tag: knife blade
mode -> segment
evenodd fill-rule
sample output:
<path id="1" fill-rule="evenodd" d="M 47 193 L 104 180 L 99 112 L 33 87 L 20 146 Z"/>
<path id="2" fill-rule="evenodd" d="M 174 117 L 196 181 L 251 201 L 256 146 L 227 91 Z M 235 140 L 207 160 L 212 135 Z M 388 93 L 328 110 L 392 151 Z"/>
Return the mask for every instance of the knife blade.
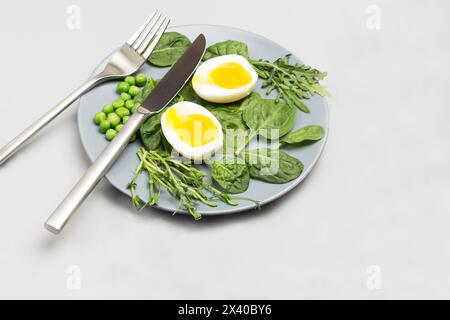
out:
<path id="1" fill-rule="evenodd" d="M 150 112 L 159 112 L 171 102 L 191 77 L 199 63 L 200 63 L 206 48 L 206 40 L 203 34 L 200 34 L 188 49 L 165 75 L 151 92 L 147 98 L 141 103 L 141 107 Z"/>
<path id="2" fill-rule="evenodd" d="M 55 234 L 59 234 L 76 210 L 80 207 L 82 203 L 89 195 L 98 183 L 105 175 L 128 144 L 131 138 L 140 127 L 145 120 L 149 118 L 152 114 L 159 112 L 171 102 L 191 77 L 202 58 L 206 48 L 206 38 L 201 34 L 197 38 L 161 80 L 144 101 L 138 109 L 130 118 L 118 134 L 101 153 L 95 161 L 62 202 L 50 216 L 45 224 L 46 229 Z"/>

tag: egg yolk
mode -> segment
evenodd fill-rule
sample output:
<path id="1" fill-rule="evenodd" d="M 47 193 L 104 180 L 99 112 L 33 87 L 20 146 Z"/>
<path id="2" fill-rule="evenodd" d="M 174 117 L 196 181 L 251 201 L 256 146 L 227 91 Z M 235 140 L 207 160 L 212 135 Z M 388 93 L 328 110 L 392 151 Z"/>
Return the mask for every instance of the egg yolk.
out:
<path id="1" fill-rule="evenodd" d="M 242 87 L 250 83 L 252 78 L 249 72 L 240 64 L 236 62 L 227 62 L 220 65 L 216 68 L 210 72 L 209 76 L 212 82 L 221 87 L 228 89 L 234 89 Z"/>
<path id="2" fill-rule="evenodd" d="M 200 147 L 219 138 L 219 132 L 217 127 L 213 121 L 208 117 L 204 115 L 198 114 L 179 115 L 173 108 L 168 111 L 167 119 L 169 123 L 181 140 L 192 147 Z"/>

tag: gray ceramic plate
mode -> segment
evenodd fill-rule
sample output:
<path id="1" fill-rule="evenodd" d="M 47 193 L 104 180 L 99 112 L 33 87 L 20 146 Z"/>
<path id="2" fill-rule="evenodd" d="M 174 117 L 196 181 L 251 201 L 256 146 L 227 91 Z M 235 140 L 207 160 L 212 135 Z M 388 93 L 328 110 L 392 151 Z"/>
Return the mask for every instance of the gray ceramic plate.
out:
<path id="1" fill-rule="evenodd" d="M 170 31 L 176 31 L 184 34 L 192 40 L 202 32 L 206 37 L 208 45 L 221 41 L 232 39 L 242 41 L 248 44 L 250 56 L 254 58 L 264 58 L 272 61 L 290 52 L 273 41 L 249 32 L 229 27 L 208 25 L 187 25 L 172 27 Z M 103 105 L 110 103 L 118 97 L 115 91 L 116 82 L 108 82 L 94 89 L 80 99 L 78 115 L 78 124 L 82 143 L 89 158 L 93 161 L 108 144 L 104 136 L 98 132 L 98 127 L 93 121 L 93 117 L 96 112 L 101 111 Z M 320 142 L 299 148 L 290 148 L 286 150 L 289 154 L 301 160 L 306 167 L 300 177 L 290 183 L 278 185 L 265 183 L 257 180 L 252 180 L 248 189 L 244 196 L 261 201 L 263 205 L 278 199 L 299 184 L 311 171 L 318 159 L 323 149 L 326 139 L 320 140 Z M 129 192 L 126 187 L 131 177 L 133 171 L 139 163 L 136 153 L 141 146 L 138 141 L 129 145 L 107 175 L 107 178 L 113 186 L 129 196 Z M 328 108 L 325 100 L 318 95 L 309 100 L 305 101 L 311 111 L 308 115 L 298 110 L 295 129 L 311 124 L 322 125 L 328 133 Z M 214 208 L 203 205 L 199 205 L 199 213 L 206 215 L 214 215 L 234 213 L 256 208 L 252 202 L 240 201 L 239 206 L 229 206 L 219 202 L 219 206 Z M 167 193 L 163 193 L 158 203 L 160 209 L 172 212 L 177 208 L 177 202 Z M 152 67 L 146 64 L 140 71 L 145 74 L 154 78 L 160 78 L 169 69 Z M 148 186 L 143 174 L 138 181 L 137 193 L 143 200 L 148 200 Z M 264 91 L 260 89 L 260 81 L 254 90 L 264 95 Z M 291 62 L 302 62 L 297 57 L 292 56 Z M 96 73 L 104 64 L 100 64 L 95 71 Z"/>

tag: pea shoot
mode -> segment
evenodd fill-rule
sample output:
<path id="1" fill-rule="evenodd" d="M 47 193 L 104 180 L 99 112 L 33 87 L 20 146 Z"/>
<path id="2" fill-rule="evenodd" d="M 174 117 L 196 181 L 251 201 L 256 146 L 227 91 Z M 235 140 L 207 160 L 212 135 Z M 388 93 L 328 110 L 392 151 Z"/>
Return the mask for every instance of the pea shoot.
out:
<path id="1" fill-rule="evenodd" d="M 172 196 L 178 200 L 179 204 L 178 208 L 174 213 L 181 209 L 185 210 L 191 214 L 195 220 L 201 220 L 201 215 L 197 209 L 199 203 L 205 204 L 211 207 L 217 207 L 216 199 L 232 206 L 239 205 L 234 199 L 239 199 L 248 200 L 254 202 L 259 206 L 257 201 L 245 197 L 230 195 L 220 191 L 214 187 L 211 182 L 204 173 L 192 165 L 179 160 L 164 152 L 158 151 L 148 151 L 143 148 L 138 152 L 138 156 L 141 161 L 134 173 L 128 187 L 131 193 L 132 198 L 132 202 L 136 208 L 141 209 L 148 205 L 152 206 L 157 204 L 162 188 L 166 189 Z M 143 203 L 142 199 L 136 194 L 136 182 L 139 175 L 144 172 L 148 172 L 149 186 L 149 202 Z"/>

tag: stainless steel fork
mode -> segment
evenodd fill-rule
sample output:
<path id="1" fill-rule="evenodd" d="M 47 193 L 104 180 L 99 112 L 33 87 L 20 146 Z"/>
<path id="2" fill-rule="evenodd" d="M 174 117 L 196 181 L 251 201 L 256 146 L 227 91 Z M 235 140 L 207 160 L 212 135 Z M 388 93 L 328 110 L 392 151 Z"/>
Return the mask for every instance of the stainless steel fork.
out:
<path id="1" fill-rule="evenodd" d="M 10 158 L 20 147 L 67 108 L 82 95 L 97 85 L 105 81 L 124 77 L 132 74 L 139 70 L 151 54 L 171 20 L 159 14 L 156 10 L 131 37 L 131 38 L 114 52 L 110 57 L 104 69 L 98 74 L 93 76 L 58 104 L 47 112 L 10 142 L 0 150 L 0 165 Z"/>

